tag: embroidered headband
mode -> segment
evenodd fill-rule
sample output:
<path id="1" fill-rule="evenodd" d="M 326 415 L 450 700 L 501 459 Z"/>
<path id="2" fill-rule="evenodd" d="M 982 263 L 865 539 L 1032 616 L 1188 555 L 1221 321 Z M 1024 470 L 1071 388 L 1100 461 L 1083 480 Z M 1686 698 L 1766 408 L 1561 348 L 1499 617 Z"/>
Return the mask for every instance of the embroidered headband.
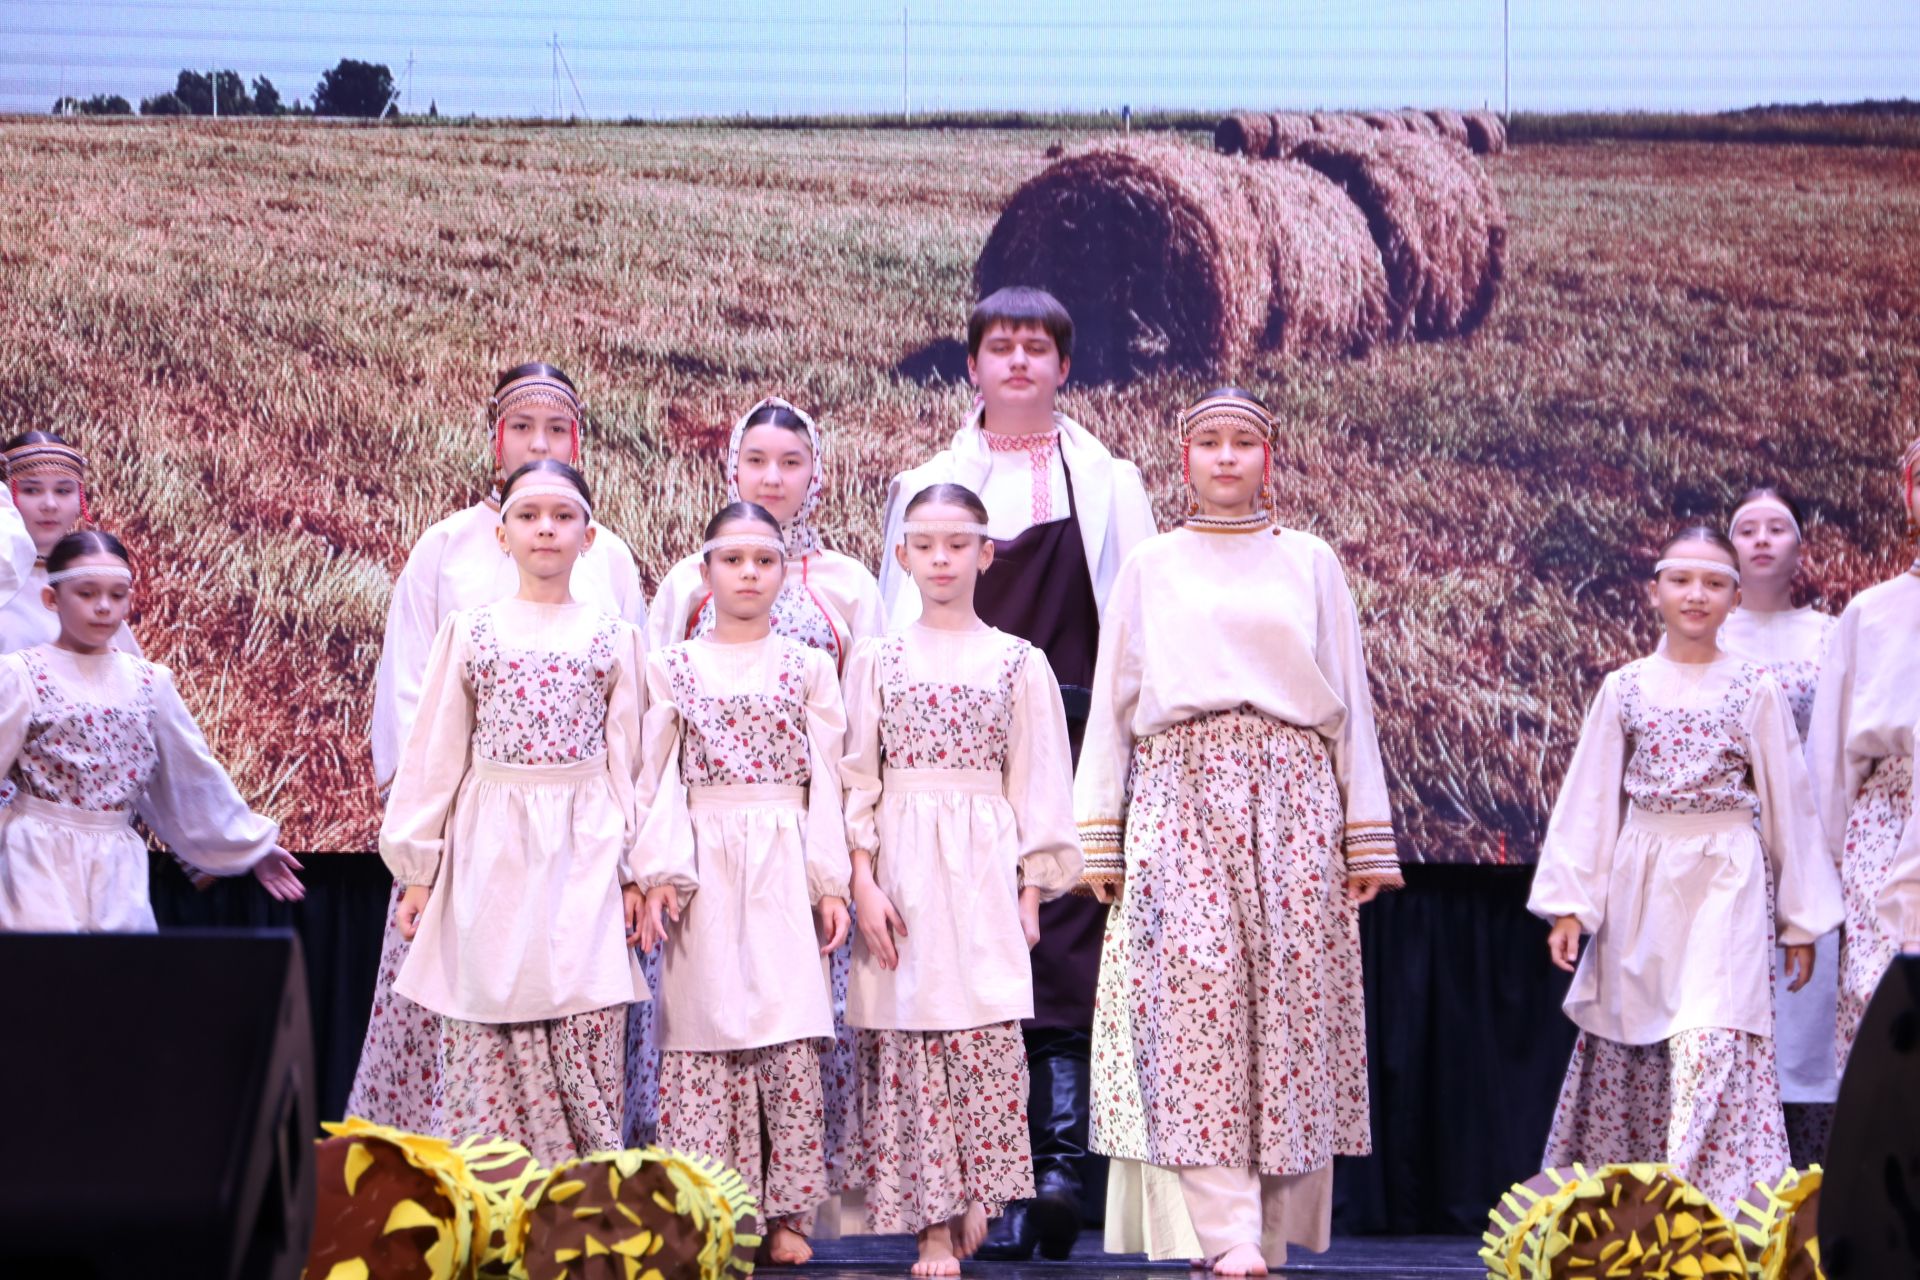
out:
<path id="1" fill-rule="evenodd" d="M 568 410 L 577 417 L 582 408 L 578 396 L 564 384 L 555 380 L 540 378 L 528 378 L 514 384 L 500 396 L 494 397 L 491 401 L 496 420 L 515 410 L 530 405 L 550 405 Z"/>
<path id="2" fill-rule="evenodd" d="M 907 519 L 901 526 L 903 537 L 918 534 L 938 535 L 943 534 L 963 534 L 989 537 L 988 526 L 984 523 L 969 521 L 940 521 Z"/>
<path id="3" fill-rule="evenodd" d="M 1654 568 L 1654 578 L 1669 569 L 1686 569 L 1719 574 L 1730 578 L 1736 587 L 1740 585 L 1740 575 L 1737 569 L 1725 562 L 1703 558 L 1687 557 L 1675 557 L 1658 560 Z"/>
<path id="4" fill-rule="evenodd" d="M 87 465 L 84 456 L 71 446 L 50 442 L 35 442 L 19 446 L 5 455 L 7 476 L 11 478 L 35 472 L 52 471 L 67 473 L 84 480 Z"/>
<path id="5" fill-rule="evenodd" d="M 1797 540 L 1803 536 L 1796 517 L 1782 500 L 1765 494 L 1744 504 L 1736 510 L 1729 524 L 1729 535 L 1737 527 L 1744 516 L 1757 510 L 1764 510 L 1777 513 L 1786 519 L 1793 529 Z"/>
<path id="6" fill-rule="evenodd" d="M 782 539 L 769 534 L 734 533 L 720 535 L 706 541 L 701 545 L 700 554 L 703 559 L 715 550 L 739 549 L 768 550 L 785 559 L 786 547 Z"/>
<path id="7" fill-rule="evenodd" d="M 1186 411 L 1177 420 L 1178 439 L 1184 444 L 1203 426 L 1232 426 L 1253 431 L 1269 444 L 1273 443 L 1274 423 L 1272 417 L 1257 405 L 1239 396 L 1217 395 L 1203 400 Z"/>
<path id="8" fill-rule="evenodd" d="M 500 514 L 503 524 L 512 508 L 523 501 L 541 497 L 559 497 L 569 500 L 580 508 L 585 518 L 591 521 L 592 513 L 590 504 L 574 486 L 563 481 L 517 484 L 503 502 Z"/>
<path id="9" fill-rule="evenodd" d="M 49 586 L 73 579 L 92 577 L 115 579 L 130 582 L 132 578 L 131 568 L 123 564 L 102 564 L 83 566 L 65 569 L 48 575 L 47 582 Z"/>

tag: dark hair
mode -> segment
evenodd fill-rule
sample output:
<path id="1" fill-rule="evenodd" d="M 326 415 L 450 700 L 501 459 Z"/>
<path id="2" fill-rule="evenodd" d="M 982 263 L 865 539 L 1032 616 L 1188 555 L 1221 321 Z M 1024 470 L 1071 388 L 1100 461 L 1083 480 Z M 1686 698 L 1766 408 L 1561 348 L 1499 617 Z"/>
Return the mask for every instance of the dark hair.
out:
<path id="1" fill-rule="evenodd" d="M 759 504 L 748 501 L 737 501 L 722 507 L 709 521 L 705 527 L 702 537 L 703 542 L 713 540 L 727 523 L 738 520 L 752 521 L 765 524 L 772 532 L 774 537 L 780 538 L 782 533 L 779 523 L 772 514 Z"/>
<path id="2" fill-rule="evenodd" d="M 535 361 L 519 364 L 500 373 L 494 389 L 495 396 L 511 383 L 524 378 L 537 376 L 558 380 L 577 395 L 577 388 L 569 376 L 559 368 L 547 363 Z"/>
<path id="3" fill-rule="evenodd" d="M 1268 406 L 1259 396 L 1244 388 L 1231 385 L 1223 385 L 1209 389 L 1193 401 L 1192 405 L 1198 405 L 1206 401 L 1218 398 L 1228 398 L 1240 400 L 1256 406 L 1264 414 L 1271 416 L 1271 412 Z"/>
<path id="4" fill-rule="evenodd" d="M 591 508 L 592 500 L 588 484 L 577 470 L 568 464 L 552 458 L 538 458 L 523 464 L 514 471 L 501 486 L 500 499 L 503 504 L 512 491 L 516 483 L 531 473 L 551 473 L 559 476 L 572 485 L 579 493 L 583 501 Z"/>
<path id="5" fill-rule="evenodd" d="M 83 556 L 102 554 L 112 555 L 131 566 L 130 555 L 117 537 L 104 531 L 86 530 L 66 534 L 51 547 L 46 557 L 46 567 L 49 574 L 58 573 Z"/>
<path id="6" fill-rule="evenodd" d="M 1800 504 L 1791 496 L 1776 486 L 1764 485 L 1750 489 L 1735 505 L 1734 509 L 1736 513 L 1743 507 L 1756 500 L 1769 498 L 1785 507 L 1791 516 L 1797 528 L 1804 531 L 1806 523 L 1805 514 Z"/>
<path id="7" fill-rule="evenodd" d="M 804 419 L 786 405 L 762 404 L 752 412 L 743 424 L 742 433 L 757 426 L 768 425 L 794 432 L 802 437 L 811 450 L 812 436 Z"/>
<path id="8" fill-rule="evenodd" d="M 31 444 L 55 444 L 73 448 L 69 442 L 56 433 L 47 430 L 31 429 L 16 435 L 0 446 L 0 452 L 10 452 L 17 448 Z"/>
<path id="9" fill-rule="evenodd" d="M 1661 545 L 1659 559 L 1665 559 L 1674 546 L 1685 541 L 1701 541 L 1709 543 L 1727 554 L 1730 570 L 1737 572 L 1739 561 L 1737 550 L 1726 534 L 1705 524 L 1693 524 L 1683 528 L 1670 537 Z"/>
<path id="10" fill-rule="evenodd" d="M 1071 359 L 1074 327 L 1068 311 L 1051 293 L 1039 288 L 1024 286 L 1008 286 L 995 291 L 980 301 L 970 314 L 967 330 L 967 348 L 970 357 L 977 357 L 987 330 L 998 323 L 1014 328 L 1040 326 L 1053 340 L 1063 360 Z"/>
<path id="11" fill-rule="evenodd" d="M 960 484 L 944 482 L 934 484 L 921 489 L 910 498 L 905 507 L 905 514 L 910 517 L 913 511 L 922 506 L 934 503 L 945 503 L 963 507 L 981 523 L 987 523 L 989 516 L 983 500 L 972 490 Z"/>

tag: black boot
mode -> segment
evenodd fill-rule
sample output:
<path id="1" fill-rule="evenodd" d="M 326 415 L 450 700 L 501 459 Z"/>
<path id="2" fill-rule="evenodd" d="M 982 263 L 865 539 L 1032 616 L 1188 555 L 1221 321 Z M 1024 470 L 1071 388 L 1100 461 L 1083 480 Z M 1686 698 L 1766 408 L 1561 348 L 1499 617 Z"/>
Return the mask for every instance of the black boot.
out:
<path id="1" fill-rule="evenodd" d="M 1082 1227 L 1083 1211 L 1081 1165 L 1088 1153 L 1090 1062 L 1090 1037 L 1083 1031 L 1053 1032 L 1046 1047 L 1043 1070 L 1035 1072 L 1032 1120 L 1036 1194 L 1030 1212 L 1039 1251 L 1050 1260 L 1067 1259 Z"/>
<path id="2" fill-rule="evenodd" d="M 973 1257 L 983 1261 L 1022 1262 L 1030 1260 L 1035 1247 L 1036 1235 L 1032 1219 L 1029 1212 L 1030 1201 L 1017 1201 L 1007 1205 L 1000 1216 L 993 1221 L 988 1234 Z"/>
<path id="3" fill-rule="evenodd" d="M 1028 1028 L 1024 1033 L 1029 1071 L 1028 1122 L 1037 1187 L 1041 1166 L 1039 1154 L 1046 1144 L 1045 1123 L 1051 1111 L 1053 1057 L 1050 1053 L 1052 1032 Z M 975 1257 L 984 1261 L 1023 1262 L 1031 1259 L 1038 1239 L 1038 1223 L 1034 1214 L 1035 1200 L 1022 1200 L 1009 1203 L 992 1225 Z"/>

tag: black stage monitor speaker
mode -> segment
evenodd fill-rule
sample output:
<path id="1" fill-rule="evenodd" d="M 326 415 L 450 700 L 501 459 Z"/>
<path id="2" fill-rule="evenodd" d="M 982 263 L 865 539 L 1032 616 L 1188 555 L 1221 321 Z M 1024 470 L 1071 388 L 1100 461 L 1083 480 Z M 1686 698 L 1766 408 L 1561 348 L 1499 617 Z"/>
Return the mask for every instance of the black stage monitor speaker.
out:
<path id="1" fill-rule="evenodd" d="M 304 1260 L 314 1198 L 314 1063 L 304 967 L 299 941 L 289 930 L 257 930 L 128 935 L 0 935 L 0 1241 L 0 1275 L 11 1280 L 132 1276 L 213 1280 L 292 1280 Z"/>
<path id="2" fill-rule="evenodd" d="M 1870 1003 L 1842 1080 L 1821 1190 L 1818 1227 L 1822 1261 L 1829 1280 L 1909 1280 L 1920 1275 L 1920 955 L 1897 955 Z"/>

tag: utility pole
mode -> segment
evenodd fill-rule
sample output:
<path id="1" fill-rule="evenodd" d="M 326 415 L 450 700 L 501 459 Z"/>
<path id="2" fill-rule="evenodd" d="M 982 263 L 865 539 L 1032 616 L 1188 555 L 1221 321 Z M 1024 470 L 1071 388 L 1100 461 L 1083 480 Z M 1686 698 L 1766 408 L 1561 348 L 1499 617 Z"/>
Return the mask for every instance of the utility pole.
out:
<path id="1" fill-rule="evenodd" d="M 560 67 L 565 71 L 568 82 L 572 88 L 583 119 L 590 116 L 577 82 L 563 49 L 556 37 L 555 50 Z M 558 96 L 556 87 L 556 116 L 558 113 Z"/>
<path id="2" fill-rule="evenodd" d="M 903 5 L 902 12 L 902 94 L 903 118 L 910 122 L 911 118 L 909 83 L 909 23 L 907 6 Z"/>
<path id="3" fill-rule="evenodd" d="M 410 48 L 406 69 L 406 111 L 409 116 L 413 113 L 412 98 L 413 69 L 414 65 L 414 52 Z"/>
<path id="4" fill-rule="evenodd" d="M 216 68 L 210 71 L 210 95 L 212 103 L 212 116 L 216 121 L 219 115 L 218 108 L 218 69 Z"/>
<path id="5" fill-rule="evenodd" d="M 1511 33 L 1510 10 L 1511 0 L 1503 0 L 1503 110 L 1502 114 L 1503 122 L 1510 123 L 1511 108 L 1510 99 L 1510 51 Z"/>
<path id="6" fill-rule="evenodd" d="M 550 112 L 551 118 L 558 119 L 560 106 L 559 65 L 559 45 L 557 31 L 552 33 L 551 56 L 552 69 L 551 74 L 551 101 Z"/>

